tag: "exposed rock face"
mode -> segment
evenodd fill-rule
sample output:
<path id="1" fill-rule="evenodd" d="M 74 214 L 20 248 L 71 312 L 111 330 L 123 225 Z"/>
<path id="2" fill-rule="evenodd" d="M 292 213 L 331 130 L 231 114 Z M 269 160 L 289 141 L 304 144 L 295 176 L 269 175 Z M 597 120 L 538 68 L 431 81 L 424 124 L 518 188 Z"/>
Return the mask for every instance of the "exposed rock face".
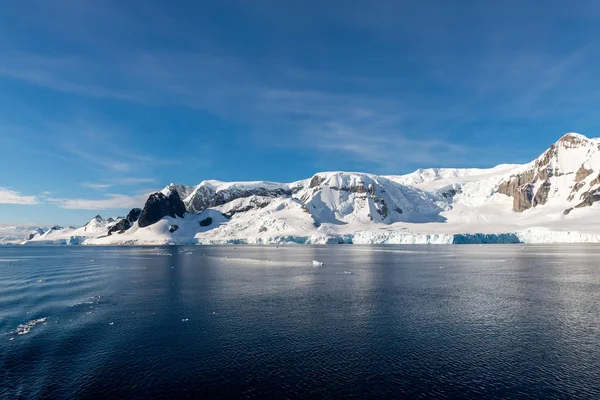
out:
<path id="1" fill-rule="evenodd" d="M 157 222 L 165 216 L 176 217 L 183 217 L 186 210 L 184 204 L 177 191 L 172 191 L 169 196 L 165 196 L 163 193 L 159 192 L 150 195 L 140 215 L 138 223 L 140 227 L 145 227 L 153 224 Z"/>
<path id="2" fill-rule="evenodd" d="M 600 184 L 600 174 L 590 182 L 590 186 L 592 186 L 592 187 L 597 185 Z"/>
<path id="3" fill-rule="evenodd" d="M 583 200 L 582 202 L 575 206 L 575 208 L 581 208 L 590 206 L 594 203 L 600 200 L 600 191 L 595 190 L 597 191 L 592 191 L 584 193 L 582 196 Z"/>
<path id="4" fill-rule="evenodd" d="M 142 212 L 142 209 L 138 208 L 133 208 L 129 213 L 126 218 L 127 220 L 133 224 L 135 222 L 139 219 Z"/>
<path id="5" fill-rule="evenodd" d="M 532 207 L 533 197 L 534 199 L 533 189 L 533 185 L 530 183 L 524 185 L 517 188 L 513 196 L 513 210 L 517 212 L 521 212 L 528 209 Z"/>
<path id="6" fill-rule="evenodd" d="M 593 173 L 593 170 L 589 169 L 586 169 L 583 164 L 576 173 L 575 180 L 576 182 L 580 182 L 588 176 Z"/>
<path id="7" fill-rule="evenodd" d="M 35 237 L 40 236 L 44 234 L 44 231 L 40 228 L 36 228 L 34 231 L 29 234 L 26 240 L 30 240 L 34 238 Z"/>
<path id="8" fill-rule="evenodd" d="M 267 206 L 272 202 L 272 198 L 266 197 L 258 197 L 254 196 L 248 200 L 246 204 L 246 201 L 244 204 L 238 205 L 232 207 L 227 211 L 222 214 L 229 219 L 236 214 L 250 211 L 251 210 L 255 210 L 263 208 Z"/>
<path id="9" fill-rule="evenodd" d="M 173 233 L 174 232 L 178 230 L 179 228 L 179 226 L 175 224 L 174 225 L 170 225 L 169 230 L 169 232 Z"/>
<path id="10" fill-rule="evenodd" d="M 571 168 L 569 160 L 572 159 L 571 152 L 587 151 L 590 155 L 590 140 L 580 135 L 567 133 L 538 158 L 529 169 L 513 176 L 500 183 L 496 191 L 513 198 L 513 211 L 522 212 L 530 208 L 545 204 L 550 196 L 552 185 L 550 178 L 572 174 L 574 182 L 567 200 L 572 202 L 578 192 L 583 189 L 585 185 L 584 180 L 595 171 L 585 167 L 585 159 L 582 159 L 583 164 L 576 170 Z M 597 183 L 592 183 L 591 187 L 600 182 L 600 175 Z M 539 186 L 535 194 L 534 192 L 535 186 Z M 564 213 L 568 214 L 570 210 Z"/>
<path id="11" fill-rule="evenodd" d="M 325 180 L 326 179 L 318 175 L 314 175 L 310 182 L 309 187 L 310 188 L 314 188 L 320 186 Z"/>
<path id="12" fill-rule="evenodd" d="M 237 199 L 241 198 L 245 198 L 253 196 L 264 197 L 292 197 L 292 190 L 284 188 L 257 187 L 250 189 L 240 188 L 234 187 L 229 189 L 216 191 L 212 188 L 208 186 L 200 186 L 195 191 L 186 201 L 186 211 L 192 213 L 199 213 L 209 208 L 220 206 Z"/>
<path id="13" fill-rule="evenodd" d="M 518 175 L 513 176 L 508 180 L 500 184 L 497 190 L 498 193 L 501 193 L 513 198 L 513 211 L 518 212 L 522 212 L 532 207 L 533 205 L 533 200 L 535 196 L 533 192 L 535 179 L 537 179 L 536 175 L 536 171 L 531 170 Z"/>
<path id="14" fill-rule="evenodd" d="M 578 182 L 573 186 L 570 194 L 567 199 L 568 201 L 572 201 L 574 199 L 575 195 L 579 190 L 585 186 L 585 183 L 583 182 Z"/>
<path id="15" fill-rule="evenodd" d="M 118 233 L 122 233 L 129 229 L 139 218 L 142 212 L 141 208 L 133 208 L 126 217 L 118 222 L 109 229 L 108 234 L 109 235 L 116 232 Z"/>
<path id="16" fill-rule="evenodd" d="M 549 180 L 546 180 L 539 188 L 536 193 L 534 199 L 533 197 L 532 206 L 534 207 L 538 205 L 542 205 L 546 203 L 547 202 L 551 187 L 551 184 Z"/>
<path id="17" fill-rule="evenodd" d="M 214 220 L 210 217 L 208 217 L 199 222 L 199 225 L 202 227 L 206 227 L 211 225 L 213 221 Z"/>

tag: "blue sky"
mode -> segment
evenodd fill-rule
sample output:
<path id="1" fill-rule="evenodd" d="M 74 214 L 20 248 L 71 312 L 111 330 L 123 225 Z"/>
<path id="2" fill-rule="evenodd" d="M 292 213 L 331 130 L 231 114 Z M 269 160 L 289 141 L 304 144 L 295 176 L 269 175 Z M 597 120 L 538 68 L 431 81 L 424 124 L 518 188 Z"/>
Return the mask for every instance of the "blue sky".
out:
<path id="1" fill-rule="evenodd" d="M 0 224 L 81 224 L 97 213 L 107 216 L 125 213 L 130 207 L 143 204 L 145 195 L 171 182 L 196 184 L 205 179 L 294 181 L 324 170 L 347 170 L 389 174 L 406 173 L 420 167 L 487 167 L 502 163 L 519 163 L 531 160 L 568 130 L 598 137 L 600 119 L 596 116 L 600 91 L 600 6 L 594 1 L 545 1 L 503 1 L 277 1 L 25 0 L 4 4 L 0 19 Z"/>

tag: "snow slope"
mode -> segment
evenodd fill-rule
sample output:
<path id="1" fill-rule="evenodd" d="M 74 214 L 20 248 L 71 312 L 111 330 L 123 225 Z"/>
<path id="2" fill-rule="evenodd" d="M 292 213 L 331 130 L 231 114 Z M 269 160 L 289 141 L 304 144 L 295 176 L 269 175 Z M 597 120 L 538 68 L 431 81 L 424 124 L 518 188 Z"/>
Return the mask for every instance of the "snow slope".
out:
<path id="1" fill-rule="evenodd" d="M 183 218 L 165 216 L 150 226 L 140 227 L 137 222 L 123 233 L 108 235 L 107 230 L 119 219 L 105 220 L 97 216 L 82 228 L 52 229 L 25 242 L 29 244 L 91 244 L 240 243 L 365 243 L 509 243 L 600 242 L 600 227 L 595 222 L 600 212 L 600 140 L 589 139 L 579 134 L 566 134 L 536 159 L 524 165 L 503 164 L 489 169 L 420 169 L 407 175 L 389 176 L 338 171 L 318 173 L 310 178 L 292 183 L 204 181 L 195 186 L 170 184 L 161 191 L 167 196 L 176 190 L 187 211 Z"/>

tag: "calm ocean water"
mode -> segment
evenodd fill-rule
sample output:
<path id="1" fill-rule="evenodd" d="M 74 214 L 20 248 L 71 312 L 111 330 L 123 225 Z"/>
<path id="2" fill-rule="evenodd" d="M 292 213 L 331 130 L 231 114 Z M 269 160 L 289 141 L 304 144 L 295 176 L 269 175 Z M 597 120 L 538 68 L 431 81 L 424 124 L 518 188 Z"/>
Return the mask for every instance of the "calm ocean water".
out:
<path id="1" fill-rule="evenodd" d="M 0 247 L 0 398 L 128 398 L 244 398 L 267 399 L 296 398 L 479 398 L 600 399 L 600 246 L 437 246 L 373 247 L 337 246 L 213 246 L 148 248 L 50 247 Z M 313 259 L 325 263 L 320 268 L 312 265 Z"/>

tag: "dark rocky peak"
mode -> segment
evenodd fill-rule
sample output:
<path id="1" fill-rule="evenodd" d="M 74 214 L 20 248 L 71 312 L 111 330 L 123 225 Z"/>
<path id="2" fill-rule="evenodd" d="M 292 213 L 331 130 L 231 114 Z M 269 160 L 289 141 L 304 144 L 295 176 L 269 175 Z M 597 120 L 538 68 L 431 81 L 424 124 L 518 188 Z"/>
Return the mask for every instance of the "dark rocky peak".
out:
<path id="1" fill-rule="evenodd" d="M 186 210 L 186 208 L 177 191 L 171 191 L 169 195 L 167 196 L 161 192 L 153 193 L 148 199 L 139 217 L 138 223 L 140 227 L 145 227 L 154 224 L 166 216 L 174 217 L 183 217 Z"/>
<path id="2" fill-rule="evenodd" d="M 139 218 L 142 212 L 141 208 L 133 208 L 126 217 L 120 220 L 108 230 L 108 236 L 115 232 L 122 233 L 129 229 Z"/>
<path id="3" fill-rule="evenodd" d="M 28 236 L 26 240 L 30 240 L 38 236 L 40 236 L 44 234 L 44 232 L 41 228 L 37 228 L 31 232 Z"/>
<path id="4" fill-rule="evenodd" d="M 60 230 L 64 229 L 64 228 L 58 225 L 56 225 L 52 227 L 48 230 L 53 231 Z"/>
<path id="5" fill-rule="evenodd" d="M 138 220 L 142 212 L 142 209 L 140 208 L 133 208 L 128 214 L 125 219 L 132 223 L 132 224 Z"/>
<path id="6" fill-rule="evenodd" d="M 313 176 L 309 184 L 309 188 L 313 188 L 318 187 L 325 181 L 325 178 L 317 174 Z"/>

